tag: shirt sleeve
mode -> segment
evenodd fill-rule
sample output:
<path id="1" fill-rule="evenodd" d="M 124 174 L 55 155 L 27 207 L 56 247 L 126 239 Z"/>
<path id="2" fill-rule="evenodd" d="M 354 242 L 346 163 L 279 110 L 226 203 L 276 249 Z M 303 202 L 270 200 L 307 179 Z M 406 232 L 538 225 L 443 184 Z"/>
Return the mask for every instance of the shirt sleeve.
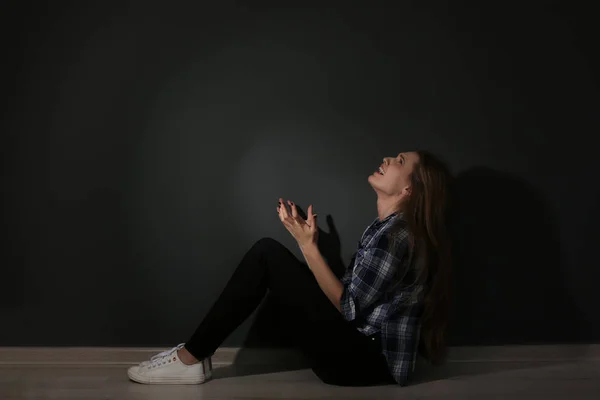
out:
<path id="1" fill-rule="evenodd" d="M 396 279 L 396 271 L 401 264 L 401 260 L 407 249 L 407 240 L 401 241 L 395 254 L 391 254 L 389 248 L 389 241 L 384 233 L 374 240 L 373 244 L 357 252 L 354 266 L 342 280 L 343 290 L 340 302 L 341 313 L 347 321 L 352 321 L 363 311 L 367 309 L 377 302 L 391 283 Z"/>

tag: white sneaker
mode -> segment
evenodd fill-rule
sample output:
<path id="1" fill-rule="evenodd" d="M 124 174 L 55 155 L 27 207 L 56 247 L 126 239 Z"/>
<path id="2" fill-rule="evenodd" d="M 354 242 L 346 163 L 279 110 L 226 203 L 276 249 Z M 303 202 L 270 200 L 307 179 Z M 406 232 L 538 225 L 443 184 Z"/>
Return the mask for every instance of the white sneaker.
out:
<path id="1" fill-rule="evenodd" d="M 128 375 L 130 379 L 138 383 L 151 384 L 198 384 L 203 383 L 212 377 L 212 365 L 210 357 L 192 365 L 186 365 L 178 358 L 177 351 L 184 347 L 183 343 L 171 349 L 160 353 L 154 356 L 148 361 L 144 361 L 137 366 L 133 366 L 128 369 Z"/>

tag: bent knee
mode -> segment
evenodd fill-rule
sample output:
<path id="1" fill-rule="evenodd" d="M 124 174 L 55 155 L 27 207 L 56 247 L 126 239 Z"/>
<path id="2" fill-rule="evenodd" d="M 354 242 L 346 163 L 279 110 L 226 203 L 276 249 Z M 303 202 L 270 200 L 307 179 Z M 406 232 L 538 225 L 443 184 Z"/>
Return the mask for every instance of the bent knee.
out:
<path id="1" fill-rule="evenodd" d="M 293 268 L 300 267 L 300 269 L 306 269 L 306 266 L 302 264 L 289 248 L 280 242 L 270 237 L 263 237 L 254 244 L 253 249 L 256 251 L 266 255 L 271 261 L 275 261 L 272 264 L 277 266 L 275 273 L 285 269 L 289 271 L 288 268 Z"/>
<path id="2" fill-rule="evenodd" d="M 280 242 L 270 237 L 264 237 L 260 239 L 254 244 L 254 247 L 285 247 Z"/>

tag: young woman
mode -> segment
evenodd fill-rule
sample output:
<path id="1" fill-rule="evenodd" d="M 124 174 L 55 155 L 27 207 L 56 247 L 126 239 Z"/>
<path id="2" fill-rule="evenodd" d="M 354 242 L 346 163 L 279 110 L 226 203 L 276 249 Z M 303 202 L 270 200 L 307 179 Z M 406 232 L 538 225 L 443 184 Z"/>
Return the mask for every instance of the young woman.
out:
<path id="1" fill-rule="evenodd" d="M 212 377 L 211 356 L 219 346 L 257 307 L 266 295 L 272 296 L 285 327 L 281 334 L 289 334 L 298 348 L 307 358 L 313 371 L 323 382 L 336 385 L 361 386 L 391 383 L 406 385 L 413 370 L 417 351 L 434 363 L 442 361 L 445 354 L 445 330 L 448 312 L 450 281 L 450 256 L 445 221 L 447 190 L 450 175 L 447 169 L 437 158 L 425 151 L 399 153 L 397 157 L 386 157 L 378 170 L 368 177 L 368 181 L 377 194 L 377 217 L 364 232 L 352 261 L 341 281 L 336 277 L 320 253 L 316 243 L 318 238 L 317 216 L 309 205 L 307 221 L 299 217 L 295 204 L 288 200 L 289 211 L 281 198 L 277 210 L 281 222 L 297 241 L 308 266 L 300 262 L 290 251 L 277 241 L 266 237 L 257 241 L 245 255 L 217 300 L 188 342 L 161 353 L 127 371 L 130 379 L 142 383 L 198 384 Z"/>

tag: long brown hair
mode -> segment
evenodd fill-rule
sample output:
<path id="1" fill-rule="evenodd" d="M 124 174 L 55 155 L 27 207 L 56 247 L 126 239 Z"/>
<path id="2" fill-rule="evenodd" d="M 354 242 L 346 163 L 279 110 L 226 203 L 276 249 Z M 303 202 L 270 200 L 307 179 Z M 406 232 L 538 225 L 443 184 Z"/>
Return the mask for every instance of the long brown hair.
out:
<path id="1" fill-rule="evenodd" d="M 421 318 L 420 353 L 433 364 L 438 364 L 444 361 L 446 354 L 446 337 L 450 306 L 452 282 L 451 267 L 450 241 L 448 236 L 446 208 L 448 203 L 451 175 L 446 165 L 440 159 L 426 151 L 420 150 L 416 152 L 420 158 L 411 175 L 411 193 L 398 209 L 404 216 L 389 229 L 393 238 L 400 229 L 407 228 L 409 233 L 409 266 L 415 267 L 414 284 L 424 285 L 423 312 Z M 393 239 L 391 243 L 398 244 Z"/>

